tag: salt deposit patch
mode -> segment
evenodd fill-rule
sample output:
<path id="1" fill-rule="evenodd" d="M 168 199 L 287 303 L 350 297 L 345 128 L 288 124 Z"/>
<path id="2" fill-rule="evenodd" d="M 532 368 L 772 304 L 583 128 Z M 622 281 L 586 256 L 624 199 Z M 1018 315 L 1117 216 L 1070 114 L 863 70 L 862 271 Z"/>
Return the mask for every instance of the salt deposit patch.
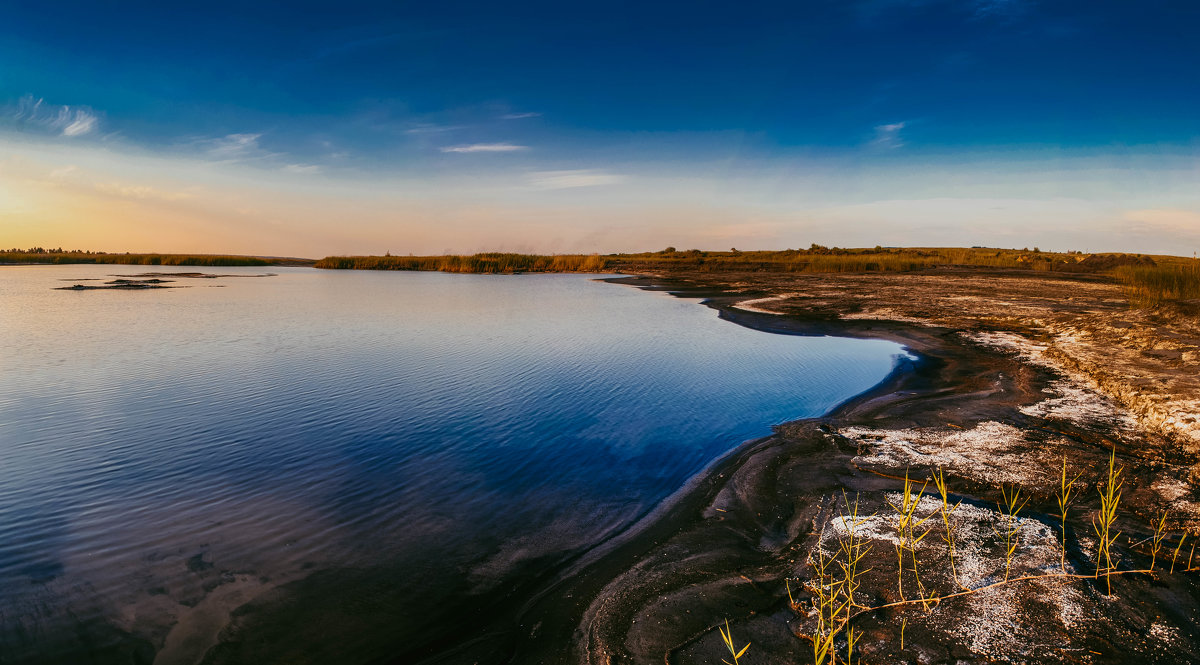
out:
<path id="1" fill-rule="evenodd" d="M 1020 411 L 1028 415 L 1046 418 L 1054 418 L 1087 425 L 1099 425 L 1107 428 L 1124 430 L 1132 432 L 1136 427 L 1136 421 L 1130 413 L 1107 397 L 1087 388 L 1072 380 L 1060 380 L 1052 383 L 1044 392 L 1055 396 L 1032 405 L 1021 407 Z"/>
<path id="2" fill-rule="evenodd" d="M 861 454 L 852 461 L 859 465 L 883 465 L 893 468 L 944 469 L 958 475 L 997 486 L 1002 483 L 1017 483 L 1029 486 L 1044 486 L 1049 480 L 1044 469 L 1028 462 L 1033 445 L 1019 428 L 993 421 L 986 421 L 968 430 L 933 428 L 917 428 L 897 430 L 881 430 L 853 427 L 840 430 L 840 434 L 859 445 Z"/>
<path id="3" fill-rule="evenodd" d="M 733 305 L 735 308 L 753 312 L 769 314 L 779 314 L 779 312 L 760 306 L 770 303 L 774 303 L 781 302 L 790 298 L 802 295 L 801 293 L 785 293 L 778 295 L 741 301 Z"/>
<path id="4" fill-rule="evenodd" d="M 1174 643 L 1180 640 L 1180 633 L 1179 628 L 1159 622 L 1155 622 L 1151 626 L 1148 632 L 1149 636 L 1154 640 L 1169 644 Z"/>
<path id="5" fill-rule="evenodd" d="M 972 588 L 1000 581 L 1005 575 L 1005 558 L 999 535 L 1006 530 L 1010 518 L 998 510 L 964 503 L 948 509 L 950 523 L 956 534 L 955 565 L 960 583 Z M 1061 572 L 1061 545 L 1056 531 L 1039 520 L 1019 515 L 1011 521 L 1017 546 L 1010 565 L 1010 576 Z M 834 544 L 848 537 L 852 532 L 861 539 L 898 545 L 900 541 L 897 531 L 901 518 L 885 504 L 876 514 L 862 514 L 856 519 L 846 515 L 840 515 L 830 520 L 820 537 L 819 547 L 829 555 L 838 549 Z M 929 529 L 931 533 L 916 546 L 916 551 L 939 550 L 948 554 L 948 549 L 942 537 L 945 532 L 944 523 L 940 514 L 943 505 L 940 498 L 924 494 L 919 500 L 914 514 L 917 521 L 926 520 L 915 532 L 917 536 Z M 902 504 L 902 493 L 894 492 L 883 496 L 889 505 Z M 1066 562 L 1066 572 L 1074 572 L 1071 563 Z"/>
<path id="6" fill-rule="evenodd" d="M 960 332 L 962 337 L 984 347 L 1016 355 L 1023 360 L 1049 367 L 1049 362 L 1042 357 L 1048 346 L 1036 343 L 1022 336 L 1013 333 L 997 332 Z"/>
<path id="7" fill-rule="evenodd" d="M 928 518 L 916 531 L 916 535 L 930 531 L 916 548 L 926 590 L 943 597 L 961 591 L 960 584 L 978 592 L 949 598 L 930 609 L 929 626 L 943 632 L 975 653 L 1000 658 L 1042 658 L 1060 652 L 1065 637 L 1092 619 L 1088 601 L 1075 581 L 1062 578 L 1061 550 L 1057 529 L 1029 516 L 1012 518 L 998 510 L 983 505 L 961 504 L 949 510 L 949 523 L 957 535 L 953 567 L 950 562 L 940 497 L 925 495 L 919 498 L 915 512 L 916 520 Z M 900 543 L 897 531 L 901 519 L 888 504 L 902 504 L 902 492 L 889 492 L 878 503 L 874 498 L 857 519 L 842 514 L 830 520 L 820 534 L 819 549 L 831 556 L 840 551 L 839 543 L 851 534 L 873 545 L 862 567 L 876 571 L 875 583 L 889 579 L 895 584 L 894 546 Z M 1002 533 L 1006 533 L 1010 521 L 1017 545 L 1007 571 L 1011 581 L 1005 584 L 1006 562 Z M 1014 579 L 1029 576 L 1045 576 L 1030 580 Z M 906 588 L 915 581 L 906 574 Z M 1068 562 L 1065 572 L 1076 573 Z"/>

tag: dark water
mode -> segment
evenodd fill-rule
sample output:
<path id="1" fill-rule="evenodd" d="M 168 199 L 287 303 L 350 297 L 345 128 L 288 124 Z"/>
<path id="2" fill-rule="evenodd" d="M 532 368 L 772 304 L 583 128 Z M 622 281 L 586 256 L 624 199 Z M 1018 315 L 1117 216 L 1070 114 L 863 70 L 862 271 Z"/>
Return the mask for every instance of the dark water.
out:
<path id="1" fill-rule="evenodd" d="M 569 275 L 492 276 L 273 269 L 267 278 L 261 269 L 207 269 L 239 277 L 174 282 L 188 288 L 141 291 L 55 291 L 61 280 L 145 271 L 117 266 L 0 267 L 0 663 L 73 658 L 112 634 L 135 635 L 158 652 L 158 663 L 195 661 L 203 654 L 232 609 L 279 584 L 301 579 L 317 570 L 404 562 L 416 584 L 453 573 L 477 589 L 495 586 L 520 563 L 583 550 L 634 522 L 719 455 L 781 421 L 816 415 L 881 381 L 903 350 L 891 342 L 770 335 L 718 320 L 715 312 L 694 302 Z"/>

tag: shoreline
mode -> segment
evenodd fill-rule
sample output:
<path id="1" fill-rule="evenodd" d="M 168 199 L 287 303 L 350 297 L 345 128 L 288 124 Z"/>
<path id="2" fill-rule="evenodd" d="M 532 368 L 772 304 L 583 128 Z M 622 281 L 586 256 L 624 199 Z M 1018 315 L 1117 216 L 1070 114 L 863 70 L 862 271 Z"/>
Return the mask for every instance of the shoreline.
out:
<path id="1" fill-rule="evenodd" d="M 1019 521 L 1018 574 L 1058 569 L 1060 553 L 1052 492 L 1062 454 L 1090 489 L 1071 511 L 1063 569 L 1086 574 L 1095 567 L 1090 518 L 1110 445 L 1118 447 L 1127 482 L 1119 548 L 1128 565 L 1150 563 L 1144 544 L 1156 508 L 1177 506 L 1171 528 L 1200 526 L 1200 497 L 1189 480 L 1195 456 L 1174 450 L 1172 441 L 1139 430 L 1119 405 L 1026 351 L 1000 344 L 1011 331 L 1036 335 L 1021 323 L 938 322 L 928 315 L 889 321 L 845 300 L 780 316 L 737 308 L 738 302 L 797 290 L 794 284 L 766 284 L 762 276 L 669 276 L 612 277 L 604 281 L 699 299 L 726 321 L 765 332 L 879 338 L 900 343 L 920 359 L 823 416 L 780 424 L 771 435 L 741 443 L 633 524 L 584 551 L 530 562 L 513 572 L 504 587 L 479 592 L 453 607 L 426 598 L 404 630 L 421 634 L 421 642 L 396 642 L 374 616 L 359 630 L 376 631 L 387 656 L 340 653 L 346 661 L 390 663 L 554 663 L 573 664 L 718 662 L 724 651 L 716 628 L 727 620 L 739 643 L 752 642 L 748 663 L 812 662 L 811 644 L 800 636 L 813 631 L 804 582 L 812 577 L 808 557 L 837 545 L 828 539 L 844 496 L 858 498 L 870 519 L 878 554 L 861 603 L 874 607 L 897 600 L 895 564 L 886 516 L 907 472 L 922 481 L 935 467 L 944 469 L 968 539 L 957 563 L 973 587 L 994 583 L 1006 566 L 993 536 L 1002 488 L 1020 487 L 1030 501 Z M 1053 578 L 1035 579 L 947 601 L 926 612 L 878 611 L 856 618 L 857 653 L 871 662 L 946 663 L 1023 662 L 1122 663 L 1133 655 L 1152 663 L 1200 661 L 1200 643 L 1191 630 L 1200 614 L 1200 589 L 1194 573 L 1179 572 L 1156 579 L 1137 574 L 1114 577 L 1112 597 L 1092 579 L 1065 585 Z M 242 663 L 250 653 L 260 662 L 280 662 L 294 622 L 269 599 L 241 607 L 203 663 Z M 339 588 L 391 588 L 407 570 L 328 570 L 288 585 L 290 594 L 345 603 Z M 811 290 L 864 283 L 873 291 L 877 280 L 903 281 L 900 298 L 923 294 L 906 286 L 927 276 L 834 276 L 800 277 Z M 930 589 L 944 596 L 961 580 L 946 577 L 952 563 L 930 546 L 923 578 Z M 990 275 L 981 301 L 986 309 L 999 299 Z M 945 299 L 956 316 L 962 299 Z M 775 301 L 787 308 L 794 295 Z M 1041 278 L 1021 275 L 1021 285 Z"/>
<path id="2" fill-rule="evenodd" d="M 772 435 L 744 443 L 710 466 L 647 516 L 601 549 L 590 563 L 569 571 L 525 608 L 515 629 L 537 626 L 513 646 L 510 657 L 479 662 L 696 662 L 719 658 L 722 648 L 715 628 L 723 617 L 744 640 L 760 645 L 755 662 L 809 662 L 811 645 L 798 637 L 803 619 L 788 603 L 784 580 L 803 576 L 802 551 L 825 536 L 813 532 L 822 515 L 828 521 L 834 510 L 823 490 L 848 489 L 865 496 L 894 490 L 904 469 L 863 456 L 864 440 L 850 447 L 843 432 L 866 428 L 882 433 L 919 429 L 994 433 L 1012 446 L 979 466 L 1028 466 L 1031 456 L 1069 452 L 1072 462 L 1103 466 L 1105 439 L 1139 438 L 1133 433 L 1109 434 L 1106 422 L 1075 422 L 1063 417 L 1035 418 L 1024 412 L 1044 403 L 1064 377 L 1050 368 L 976 344 L 954 328 L 875 320 L 784 317 L 737 308 L 738 302 L 763 297 L 653 276 L 605 280 L 685 297 L 700 297 L 725 320 L 764 332 L 880 338 L 899 342 L 920 359 L 822 417 L 784 423 Z M 1200 608 L 1200 593 L 1194 580 L 1176 574 L 1165 592 L 1142 580 L 1121 580 L 1123 592 L 1138 599 L 1127 607 L 1113 606 L 1091 583 L 1056 594 L 1044 589 L 1015 591 L 1003 603 L 1010 632 L 1015 621 L 1029 630 L 1006 636 L 1007 647 L 983 628 L 948 640 L 945 625 L 979 623 L 979 608 L 966 603 L 939 609 L 939 620 L 909 626 L 907 653 L 896 649 L 895 626 L 875 616 L 864 619 L 869 639 L 860 652 L 903 662 L 984 662 L 1031 659 L 1067 662 L 1124 662 L 1129 653 L 1149 655 L 1150 662 L 1171 662 L 1200 655 L 1200 644 L 1187 636 L 1188 621 Z M 978 511 L 993 511 L 999 487 L 991 468 L 953 470 L 958 497 Z M 1146 496 L 1155 486 L 1154 465 L 1123 455 L 1131 477 L 1130 504 L 1136 512 L 1154 501 Z M 1052 522 L 1045 497 L 1029 508 L 1033 523 L 1044 532 Z M 1107 619 L 1090 623 L 1086 629 L 1061 617 L 1080 613 L 1082 608 Z M 785 507 L 772 499 L 788 481 L 802 498 Z M 1049 479 L 1029 472 L 1015 475 L 1035 492 L 1044 492 Z M 1086 658 L 1038 651 L 1038 643 L 1069 645 Z M 1146 604 L 1160 605 L 1169 595 L 1174 622 L 1143 610 Z M 783 467 L 813 482 L 808 485 L 776 474 Z M 1071 566 L 1087 565 L 1085 552 L 1073 546 Z M 776 549 L 745 546 L 773 535 Z M 1071 534 L 1084 541 L 1085 524 L 1073 524 Z M 1148 635 L 1168 639 L 1157 654 Z M 712 597 L 727 595 L 724 607 L 712 607 Z M 563 604 L 564 598 L 590 599 Z"/>
<path id="3" fill-rule="evenodd" d="M 233 609 L 202 663 L 279 662 L 306 658 L 365 663 L 690 663 L 719 661 L 723 648 L 715 628 L 727 619 L 738 643 L 753 642 L 748 662 L 812 662 L 807 592 L 812 552 L 830 549 L 843 491 L 862 500 L 881 558 L 861 603 L 873 607 L 897 600 L 895 564 L 886 517 L 907 472 L 922 482 L 932 470 L 943 467 L 972 541 L 959 562 L 973 587 L 994 581 L 1003 564 L 993 541 L 1001 489 L 1018 486 L 1033 499 L 1022 516 L 1018 566 L 1024 571 L 1046 571 L 1059 566 L 1052 493 L 1059 457 L 1066 453 L 1089 493 L 1072 510 L 1063 567 L 1086 574 L 1094 556 L 1089 520 L 1109 447 L 1116 445 L 1129 482 L 1119 529 L 1134 541 L 1146 539 L 1155 509 L 1172 506 L 1172 529 L 1200 527 L 1200 496 L 1191 480 L 1197 458 L 1171 439 L 1145 430 L 1131 412 L 1061 368 L 1038 319 L 1024 311 L 1005 320 L 959 318 L 965 297 L 933 291 L 925 279 L 962 289 L 980 276 L 876 275 L 750 275 L 609 276 L 598 280 L 698 300 L 727 322 L 767 333 L 883 339 L 903 345 L 916 359 L 900 360 L 884 380 L 819 417 L 781 423 L 770 435 L 739 443 L 629 525 L 587 548 L 523 562 L 498 588 L 471 589 L 464 580 L 460 598 L 407 597 L 401 591 L 412 572 L 401 564 L 321 570 L 283 583 Z M 1132 653 L 1149 662 L 1200 661 L 1200 642 L 1189 629 L 1200 616 L 1200 591 L 1193 573 L 1156 578 L 1133 574 L 1114 580 L 1114 597 L 1090 580 L 1067 586 L 1038 579 L 941 604 L 929 612 L 876 611 L 854 619 L 862 639 L 855 650 L 870 662 L 1124 662 Z M 1066 289 L 1078 282 L 1056 274 L 1055 289 L 1046 306 L 1087 313 L 1109 298 L 1106 291 L 1086 302 Z M 943 572 L 953 563 L 929 548 L 925 581 L 942 596 L 955 587 Z M 987 274 L 976 306 L 989 313 L 1000 302 L 1017 310 L 1025 301 L 992 290 L 1003 276 Z M 1145 545 L 1118 544 L 1129 565 L 1148 563 Z M 334 611 L 297 607 L 294 598 L 318 599 Z M 1042 275 L 1010 276 L 1021 284 L 1041 283 Z M 897 648 L 900 621 L 907 627 L 904 649 Z M 1084 275 L 1088 288 L 1115 289 Z M 347 630 L 357 637 L 339 645 L 337 635 Z M 899 295 L 880 298 L 881 284 Z"/>

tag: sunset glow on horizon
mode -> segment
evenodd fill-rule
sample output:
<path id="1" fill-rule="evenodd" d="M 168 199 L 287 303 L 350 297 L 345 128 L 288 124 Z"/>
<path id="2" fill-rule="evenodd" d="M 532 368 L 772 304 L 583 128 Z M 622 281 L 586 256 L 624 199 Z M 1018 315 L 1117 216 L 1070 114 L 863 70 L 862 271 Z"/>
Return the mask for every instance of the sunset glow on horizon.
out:
<path id="1" fill-rule="evenodd" d="M 1191 81 L 1200 50 L 1189 36 L 1200 23 L 1197 9 L 1166 2 L 1160 12 L 1103 2 L 1072 11 L 1019 0 L 966 2 L 865 0 L 853 3 L 764 4 L 731 10 L 701 3 L 685 16 L 665 8 L 594 13 L 558 6 L 397 9 L 362 5 L 287 15 L 241 6 L 194 11 L 152 6 L 118 15 L 84 4 L 69 25 L 36 8 L 11 10 L 0 34 L 0 245 L 144 252 L 227 253 L 315 257 L 336 253 L 627 252 L 676 247 L 762 249 L 824 245 L 990 246 L 1189 255 L 1200 247 L 1200 92 Z"/>

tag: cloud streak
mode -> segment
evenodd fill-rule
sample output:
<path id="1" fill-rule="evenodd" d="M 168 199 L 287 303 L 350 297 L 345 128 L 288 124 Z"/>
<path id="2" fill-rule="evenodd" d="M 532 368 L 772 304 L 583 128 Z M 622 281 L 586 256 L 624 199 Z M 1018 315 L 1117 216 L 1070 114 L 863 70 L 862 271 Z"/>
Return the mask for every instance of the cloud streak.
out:
<path id="1" fill-rule="evenodd" d="M 906 126 L 907 122 L 899 122 L 897 123 L 885 124 L 879 125 L 874 128 L 875 135 L 871 143 L 872 146 L 883 149 L 896 149 L 904 146 L 905 144 L 901 136 L 901 132 Z"/>
<path id="2" fill-rule="evenodd" d="M 627 179 L 622 175 L 592 170 L 560 170 L 536 172 L 530 174 L 529 181 L 535 187 L 541 189 L 563 189 L 611 185 L 622 183 Z"/>
<path id="3" fill-rule="evenodd" d="M 256 156 L 260 151 L 258 140 L 262 134 L 254 133 L 236 133 L 217 138 L 201 140 L 197 142 L 209 157 L 221 161 L 237 161 Z"/>
<path id="4" fill-rule="evenodd" d="M 508 143 L 480 143 L 474 144 L 441 147 L 440 151 L 444 153 L 482 153 L 511 152 L 529 150 L 528 146 L 519 145 Z"/>
<path id="5" fill-rule="evenodd" d="M 290 173 L 306 175 L 313 175 L 321 173 L 321 169 L 319 165 L 303 164 L 287 164 L 281 169 L 284 171 Z"/>
<path id="6" fill-rule="evenodd" d="M 78 137 L 93 133 L 99 127 L 99 116 L 88 107 L 46 104 L 42 98 L 35 98 L 28 93 L 20 99 L 11 115 L 18 123 L 47 130 L 69 138 Z"/>

